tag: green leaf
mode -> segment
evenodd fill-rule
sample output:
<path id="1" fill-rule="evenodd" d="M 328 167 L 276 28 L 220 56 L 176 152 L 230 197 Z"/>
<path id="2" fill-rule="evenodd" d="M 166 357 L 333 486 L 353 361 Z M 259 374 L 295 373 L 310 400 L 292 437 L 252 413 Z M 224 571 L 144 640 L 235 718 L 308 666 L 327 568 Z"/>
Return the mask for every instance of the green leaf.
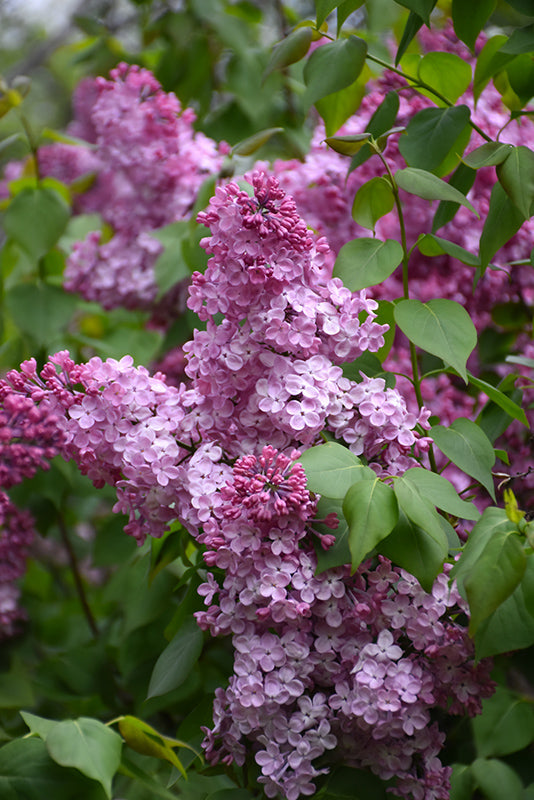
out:
<path id="1" fill-rule="evenodd" d="M 460 163 L 448 181 L 448 185 L 459 190 L 465 197 L 473 185 L 476 177 L 476 171 L 468 167 L 462 162 Z M 452 220 L 460 207 L 459 203 L 448 201 L 441 201 L 434 216 L 432 226 L 432 232 L 434 232 Z"/>
<path id="2" fill-rule="evenodd" d="M 467 142 L 464 142 L 464 131 L 469 127 L 470 113 L 469 109 L 465 104 L 451 108 L 431 108 L 422 110 L 413 116 L 406 129 L 406 134 L 402 136 L 399 142 L 399 149 L 409 166 L 432 172 L 438 171 L 449 155 L 460 157 Z M 450 198 L 435 198 L 439 199 L 452 199 Z"/>
<path id="3" fill-rule="evenodd" d="M 352 35 L 345 39 L 340 39 L 333 43 L 319 47 L 313 52 L 307 61 L 304 70 L 304 78 L 307 86 L 303 100 L 304 106 L 307 108 L 321 98 L 345 88 L 355 81 L 363 68 L 367 51 L 367 46 L 364 40 Z"/>
<path id="4" fill-rule="evenodd" d="M 394 126 L 397 116 L 400 102 L 398 95 L 395 91 L 391 91 L 386 94 L 384 99 L 373 114 L 367 126 L 367 132 L 377 139 L 383 134 Z M 349 169 L 349 173 L 366 161 L 373 153 L 369 146 L 365 145 L 361 150 L 354 155 Z"/>
<path id="5" fill-rule="evenodd" d="M 219 790 L 207 796 L 205 800 L 255 800 L 256 795 L 253 794 L 247 789 L 228 788 Z"/>
<path id="6" fill-rule="evenodd" d="M 426 591 L 430 591 L 435 578 L 443 570 L 443 562 L 447 555 L 443 539 L 437 540 L 407 516 L 403 509 L 399 507 L 399 520 L 390 535 L 380 542 L 377 549 L 383 555 L 415 577 Z"/>
<path id="7" fill-rule="evenodd" d="M 497 388 L 486 382 L 468 373 L 469 382 L 475 386 L 481 391 L 488 396 L 490 400 L 501 408 L 511 417 L 517 420 L 527 427 L 530 427 L 524 410 L 508 396 Z"/>
<path id="8" fill-rule="evenodd" d="M 423 19 L 417 14 L 412 11 L 409 15 L 401 37 L 395 58 L 395 66 L 397 66 L 405 54 L 410 44 L 423 24 Z"/>
<path id="9" fill-rule="evenodd" d="M 3 800 L 42 800 L 47 797 L 56 800 L 97 800 L 103 800 L 106 796 L 100 785 L 86 778 L 77 771 L 62 768 L 50 758 L 44 742 L 35 736 L 12 741 L 0 748 L 0 795 Z"/>
<path id="10" fill-rule="evenodd" d="M 376 222 L 391 211 L 394 206 L 394 198 L 390 182 L 386 178 L 375 176 L 360 187 L 355 196 L 352 208 L 352 217 L 361 226 L 368 229 L 375 230 Z"/>
<path id="11" fill-rule="evenodd" d="M 320 28 L 323 23 L 328 15 L 340 4 L 340 0 L 315 0 L 316 16 L 316 22 L 317 28 Z"/>
<path id="12" fill-rule="evenodd" d="M 526 218 L 510 199 L 500 184 L 496 182 L 491 193 L 489 210 L 483 228 L 480 240 L 480 257 L 483 268 L 487 266 L 496 254 L 517 232 L 521 227 Z"/>
<path id="13" fill-rule="evenodd" d="M 283 40 L 274 46 L 268 63 L 263 74 L 263 81 L 275 70 L 282 69 L 302 59 L 307 53 L 313 37 L 313 31 L 311 27 L 303 26 L 294 30 Z"/>
<path id="14" fill-rule="evenodd" d="M 472 720 L 472 724 L 477 753 L 481 757 L 506 755 L 521 750 L 529 745 L 534 739 L 534 709 L 530 701 L 503 687 L 498 686 L 494 695 L 482 701 L 482 713 Z"/>
<path id="15" fill-rule="evenodd" d="M 473 503 L 462 500 L 451 483 L 444 477 L 424 468 L 416 467 L 408 469 L 402 477 L 414 484 L 419 492 L 434 505 L 447 513 L 457 517 L 469 520 L 476 520 L 480 519 L 480 513 Z"/>
<path id="16" fill-rule="evenodd" d="M 365 87 L 370 77 L 370 70 L 365 64 L 359 76 L 352 84 L 347 87 L 317 100 L 315 104 L 315 108 L 324 121 L 326 134 L 330 136 L 340 129 L 343 124 L 357 111 L 365 94 Z"/>
<path id="17" fill-rule="evenodd" d="M 513 57 L 513 55 L 500 52 L 500 48 L 509 40 L 504 34 L 499 34 L 488 39 L 478 57 L 475 69 L 474 77 L 473 90 L 474 98 L 476 103 L 482 91 L 495 74 L 502 70 Z"/>
<path id="18" fill-rule="evenodd" d="M 479 34 L 496 7 L 496 0 L 470 0 L 469 5 L 463 0 L 452 0 L 452 17 L 454 29 L 457 36 L 462 41 L 472 50 Z"/>
<path id="19" fill-rule="evenodd" d="M 347 493 L 343 502 L 343 512 L 349 526 L 349 545 L 352 557 L 352 570 L 356 570 L 367 555 L 391 532 L 398 520 L 398 507 L 393 489 L 375 476 L 375 480 L 366 480 L 360 481 L 352 486 Z"/>
<path id="20" fill-rule="evenodd" d="M 352 291 L 356 291 L 380 283 L 392 274 L 401 262 L 403 254 L 401 245 L 395 240 L 382 241 L 377 239 L 361 238 L 350 241 L 342 247 L 335 262 L 333 275 L 340 278 L 346 287 Z"/>
<path id="21" fill-rule="evenodd" d="M 337 14 L 337 32 L 338 38 L 344 23 L 349 16 L 363 4 L 364 0 L 341 0 L 343 1 L 338 3 Z"/>
<path id="22" fill-rule="evenodd" d="M 512 148 L 507 158 L 497 166 L 497 175 L 500 183 L 513 203 L 521 212 L 526 219 L 530 218 L 532 204 L 534 200 L 534 153 L 524 145 Z"/>
<path id="23" fill-rule="evenodd" d="M 486 759 L 478 758 L 472 763 L 471 768 L 476 786 L 480 789 L 487 800 L 523 800 L 523 785 L 521 779 L 513 768 L 501 761 L 494 759 Z"/>
<path id="24" fill-rule="evenodd" d="M 532 54 L 522 54 L 514 57 L 506 66 L 505 70 L 499 75 L 494 77 L 494 84 L 503 96 L 503 102 L 512 110 L 518 110 L 524 107 L 534 94 L 534 63 L 532 59 Z M 498 81 L 505 75 L 507 80 L 503 80 L 503 85 L 504 91 L 502 91 Z M 509 100 L 507 96 L 508 88 L 507 84 L 513 93 Z"/>
<path id="25" fill-rule="evenodd" d="M 151 698 L 165 694 L 180 686 L 188 677 L 196 663 L 202 650 L 203 642 L 203 635 L 194 619 L 190 618 L 181 629 L 161 654 L 156 663 L 150 679 L 147 698 Z"/>
<path id="26" fill-rule="evenodd" d="M 133 716 L 123 716 L 118 719 L 118 726 L 121 734 L 127 745 L 136 752 L 167 761 L 174 766 L 185 776 L 185 770 L 180 760 L 172 748 L 179 747 L 193 750 L 188 744 L 179 740 L 161 735 L 157 730 L 143 721 Z"/>
<path id="27" fill-rule="evenodd" d="M 466 578 L 464 584 L 470 611 L 470 621 L 469 630 L 471 635 L 475 634 L 482 621 L 489 617 L 512 593 L 521 581 L 526 567 L 526 555 L 517 530 L 510 523 L 510 528 L 495 534 L 487 543 Z"/>
<path id="28" fill-rule="evenodd" d="M 469 209 L 479 218 L 479 215 L 467 198 L 460 191 L 441 179 L 429 172 L 423 169 L 413 168 L 408 167 L 395 173 L 395 179 L 399 187 L 408 193 L 413 194 L 427 200 L 443 200 L 461 204 Z"/>
<path id="29" fill-rule="evenodd" d="M 15 286 L 6 293 L 5 300 L 6 308 L 14 322 L 21 332 L 30 336 L 41 347 L 47 347 L 56 341 L 58 336 L 64 332 L 68 325 L 78 304 L 77 298 L 58 287 L 42 283 L 35 284 L 26 283 Z"/>
<path id="30" fill-rule="evenodd" d="M 491 470 L 495 460 L 495 455 L 491 443 L 480 427 L 473 422 L 465 418 L 458 418 L 447 428 L 440 426 L 435 426 L 430 430 L 429 434 L 437 446 L 444 454 L 448 458 L 463 471 L 481 483 L 495 501 L 495 494 Z"/>
<path id="31" fill-rule="evenodd" d="M 49 188 L 28 188 L 22 190 L 10 203 L 5 213 L 3 223 L 6 234 L 14 241 L 36 262 L 49 251 L 56 243 L 65 229 L 70 216 L 70 208 L 59 193 Z"/>
<path id="32" fill-rule="evenodd" d="M 480 261 L 478 257 L 469 252 L 459 245 L 455 243 L 432 234 L 421 234 L 417 241 L 417 247 L 423 255 L 430 256 L 437 256 L 446 254 L 456 259 L 465 264 L 472 266 L 480 266 Z"/>
<path id="33" fill-rule="evenodd" d="M 509 5 L 517 11 L 522 14 L 529 16 L 534 16 L 534 10 L 532 6 L 532 0 L 507 0 L 508 5 Z"/>
<path id="34" fill-rule="evenodd" d="M 164 250 L 158 257 L 154 265 L 154 275 L 158 290 L 157 301 L 178 282 L 191 276 L 191 272 L 183 256 L 183 241 L 190 236 L 189 221 L 179 221 L 150 232 L 151 236 L 156 239 L 164 246 Z"/>
<path id="35" fill-rule="evenodd" d="M 88 777 L 99 782 L 103 787 L 107 796 L 111 799 L 111 783 L 120 763 L 122 744 L 120 736 L 98 720 L 81 716 L 78 720 L 67 720 L 58 723 L 47 733 L 46 746 L 50 755 L 56 763 L 68 767 L 74 767 Z"/>
<path id="36" fill-rule="evenodd" d="M 358 457 L 353 454 L 349 449 L 335 442 L 329 442 L 307 449 L 301 456 L 298 461 L 305 469 L 307 480 L 307 487 L 309 491 L 335 499 L 343 499 L 351 486 L 359 480 L 373 480 L 376 476 L 372 469 L 363 465 Z"/>
<path id="37" fill-rule="evenodd" d="M 462 551 L 460 558 L 452 568 L 451 577 L 457 582 L 458 588 L 463 597 L 466 597 L 464 586 L 464 581 L 480 557 L 485 547 L 494 535 L 502 531 L 509 531 L 511 527 L 508 518 L 504 509 L 495 507 L 487 507 L 483 512 L 481 517 L 474 526 Z"/>
<path id="38" fill-rule="evenodd" d="M 419 63 L 418 68 L 418 77 L 420 81 L 425 83 L 438 91 L 453 103 L 465 92 L 471 83 L 472 73 L 469 63 L 455 54 L 438 51 L 426 53 Z"/>
<path id="39" fill-rule="evenodd" d="M 408 9 L 419 16 L 429 27 L 430 24 L 430 14 L 436 4 L 437 0 L 394 0 L 400 5 Z"/>
<path id="40" fill-rule="evenodd" d="M 46 738 L 51 729 L 57 724 L 57 721 L 35 715 L 28 712 L 20 711 L 20 713 L 24 721 L 29 728 L 32 734 L 38 735 L 41 739 L 46 740 Z"/>
<path id="41" fill-rule="evenodd" d="M 534 49 L 534 24 L 531 24 L 524 27 L 515 29 L 508 40 L 500 49 L 500 53 L 515 54 L 531 53 Z"/>
<path id="42" fill-rule="evenodd" d="M 370 132 L 364 132 L 364 133 L 341 136 L 326 137 L 325 141 L 328 146 L 336 152 L 343 155 L 354 155 L 368 142 L 371 137 Z"/>
<path id="43" fill-rule="evenodd" d="M 395 479 L 393 488 L 400 508 L 413 523 L 423 530 L 425 534 L 431 538 L 439 549 L 442 563 L 446 557 L 448 552 L 448 541 L 440 516 L 430 501 L 422 491 L 422 487 L 410 479 L 410 476 L 404 475 Z"/>
<path id="44" fill-rule="evenodd" d="M 463 163 L 469 167 L 476 170 L 483 167 L 490 166 L 496 166 L 506 160 L 514 148 L 512 145 L 498 142 L 489 142 L 480 146 L 462 158 Z"/>
<path id="45" fill-rule="evenodd" d="M 394 312 L 396 323 L 410 340 L 420 348 L 442 359 L 456 370 L 467 384 L 466 362 L 477 343 L 476 329 L 467 311 L 460 305 L 454 301 L 443 299 L 432 300 L 426 303 L 413 299 L 399 301 L 396 305 Z"/>
<path id="46" fill-rule="evenodd" d="M 254 153 L 258 150 L 273 136 L 284 131 L 284 129 L 280 127 L 271 127 L 263 130 L 241 141 L 234 146 L 231 151 L 232 155 L 244 156 L 248 156 Z"/>
<path id="47" fill-rule="evenodd" d="M 477 658 L 482 658 L 529 647 L 534 644 L 534 620 L 532 604 L 532 592 L 534 581 L 534 561 L 531 556 L 527 562 L 527 568 L 521 583 L 511 595 L 494 612 L 490 617 L 481 623 L 475 638 L 475 645 Z"/>
<path id="48" fill-rule="evenodd" d="M 137 784 L 143 787 L 150 793 L 148 796 L 153 800 L 156 798 L 162 798 L 162 800 L 176 800 L 176 793 L 171 791 L 163 786 L 158 779 L 143 770 L 135 763 L 123 754 L 120 771 L 124 775 L 135 780 Z"/>

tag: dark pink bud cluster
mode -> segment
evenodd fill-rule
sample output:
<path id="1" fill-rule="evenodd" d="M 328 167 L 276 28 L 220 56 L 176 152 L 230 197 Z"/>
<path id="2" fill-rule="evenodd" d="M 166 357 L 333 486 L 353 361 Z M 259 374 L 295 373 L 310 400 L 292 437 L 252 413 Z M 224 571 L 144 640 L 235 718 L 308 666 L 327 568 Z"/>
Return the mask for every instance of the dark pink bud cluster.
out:
<path id="1" fill-rule="evenodd" d="M 303 466 L 294 462 L 300 455 L 299 451 L 292 452 L 289 457 L 277 451 L 271 446 L 265 446 L 258 458 L 254 455 L 245 455 L 236 461 L 233 471 L 234 480 L 232 486 L 222 493 L 229 504 L 223 508 L 223 513 L 229 517 L 238 517 L 241 513 L 241 506 L 245 507 L 251 518 L 257 521 L 265 521 L 295 513 L 307 520 L 314 505 L 306 486 L 306 476 Z"/>

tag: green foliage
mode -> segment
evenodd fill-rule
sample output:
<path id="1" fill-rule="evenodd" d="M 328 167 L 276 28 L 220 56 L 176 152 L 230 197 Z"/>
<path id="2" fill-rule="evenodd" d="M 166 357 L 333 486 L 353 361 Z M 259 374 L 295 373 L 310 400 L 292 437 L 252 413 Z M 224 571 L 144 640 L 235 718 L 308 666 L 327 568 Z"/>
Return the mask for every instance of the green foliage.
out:
<path id="1" fill-rule="evenodd" d="M 354 291 L 380 283 L 392 274 L 401 262 L 403 254 L 401 245 L 395 240 L 382 241 L 377 239 L 365 238 L 359 238 L 349 242 L 342 247 L 337 257 L 333 273 L 335 277 L 339 277 L 350 290 Z"/>
<path id="2" fill-rule="evenodd" d="M 465 418 L 458 418 L 447 428 L 440 426 L 434 426 L 431 430 L 430 434 L 438 447 L 451 461 L 463 471 L 480 482 L 495 500 L 495 495 L 491 470 L 495 460 L 495 455 L 492 445 L 480 427 L 473 422 Z"/>
<path id="3" fill-rule="evenodd" d="M 347 493 L 343 502 L 343 513 L 349 526 L 349 546 L 352 558 L 352 569 L 356 570 L 367 555 L 391 532 L 398 520 L 398 506 L 393 489 L 376 477 L 374 479 L 362 480 L 354 484 Z"/>
<path id="4" fill-rule="evenodd" d="M 148 688 L 148 698 L 159 696 L 167 693 L 182 685 L 189 676 L 201 653 L 203 644 L 203 636 L 201 631 L 193 618 L 188 618 L 173 639 L 161 654 L 154 668 Z"/>
<path id="5" fill-rule="evenodd" d="M 405 136 L 399 141 L 399 148 L 408 165 L 416 169 L 425 170 L 440 176 L 448 173 L 455 167 L 470 137 L 470 113 L 468 107 L 463 105 L 453 107 L 425 109 L 412 117 L 407 127 Z"/>
<path id="6" fill-rule="evenodd" d="M 338 40 L 331 44 L 325 45 L 315 50 L 307 61 L 304 68 L 304 78 L 307 86 L 304 98 L 304 104 L 307 108 L 320 99 L 349 86 L 357 79 L 364 65 L 367 48 L 365 41 L 351 34 L 348 38 Z"/>
<path id="7" fill-rule="evenodd" d="M 394 313 L 397 325 L 414 344 L 440 358 L 456 370 L 467 384 L 466 362 L 476 345 L 477 335 L 474 325 L 465 309 L 454 301 L 443 299 L 432 300 L 426 303 L 413 299 L 408 299 L 397 302 Z"/>

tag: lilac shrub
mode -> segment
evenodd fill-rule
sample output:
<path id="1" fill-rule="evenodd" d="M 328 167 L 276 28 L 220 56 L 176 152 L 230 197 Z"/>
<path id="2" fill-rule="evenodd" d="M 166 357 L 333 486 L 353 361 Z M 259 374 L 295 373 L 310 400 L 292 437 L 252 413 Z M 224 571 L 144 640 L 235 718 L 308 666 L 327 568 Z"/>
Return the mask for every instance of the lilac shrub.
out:
<path id="1" fill-rule="evenodd" d="M 444 572 L 437 577 L 430 593 L 385 558 L 365 562 L 353 576 L 347 566 L 318 572 L 316 548 L 328 550 L 335 543 L 335 533 L 316 533 L 318 497 L 307 489 L 305 471 L 296 459 L 328 431 L 386 480 L 421 462 L 428 446 L 428 410 L 409 411 L 404 398 L 381 379 L 362 375 L 360 383 L 344 377 L 340 364 L 381 348 L 386 327 L 375 322 L 376 303 L 365 291 L 352 293 L 332 276 L 330 246 L 306 227 L 292 200 L 273 177 L 257 171 L 250 176 L 251 194 L 232 182 L 218 189 L 199 219 L 211 232 L 201 243 L 211 257 L 205 273 L 194 273 L 188 306 L 207 324 L 185 345 L 187 383 L 175 388 L 125 357 L 119 361 L 94 358 L 77 366 L 65 351 L 54 355 L 40 372 L 32 359 L 7 375 L 1 390 L 31 399 L 39 409 L 58 418 L 64 458 L 72 458 L 98 487 L 106 483 L 117 488 L 116 510 L 130 515 L 125 530 L 142 543 L 147 535 L 159 536 L 178 518 L 202 548 L 208 571 L 200 591 L 207 609 L 197 614 L 199 625 L 213 635 L 230 635 L 234 651 L 234 670 L 227 688 L 216 690 L 213 727 L 207 730 L 204 745 L 209 762 L 240 765 L 253 758 L 266 794 L 294 800 L 315 791 L 315 780 L 337 762 L 369 768 L 384 779 L 396 778 L 392 789 L 399 797 L 444 800 L 448 795 L 449 769 L 438 760 L 444 737 L 433 717 L 434 708 L 450 714 L 477 714 L 482 698 L 492 693 L 488 660 L 475 664 L 473 645 L 461 620 L 466 606 Z"/>

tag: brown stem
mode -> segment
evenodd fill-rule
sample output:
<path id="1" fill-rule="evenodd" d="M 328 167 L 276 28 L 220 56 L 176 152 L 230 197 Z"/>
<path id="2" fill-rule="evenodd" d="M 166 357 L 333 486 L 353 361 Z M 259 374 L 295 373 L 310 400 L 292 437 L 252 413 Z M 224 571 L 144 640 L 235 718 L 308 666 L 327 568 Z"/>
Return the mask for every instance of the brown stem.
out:
<path id="1" fill-rule="evenodd" d="M 77 593 L 85 616 L 91 631 L 96 640 L 99 636 L 99 631 L 94 617 L 88 602 L 80 572 L 77 558 L 72 545 L 62 514 L 58 513 L 57 521 L 61 537 L 67 553 L 75 584 Z"/>

